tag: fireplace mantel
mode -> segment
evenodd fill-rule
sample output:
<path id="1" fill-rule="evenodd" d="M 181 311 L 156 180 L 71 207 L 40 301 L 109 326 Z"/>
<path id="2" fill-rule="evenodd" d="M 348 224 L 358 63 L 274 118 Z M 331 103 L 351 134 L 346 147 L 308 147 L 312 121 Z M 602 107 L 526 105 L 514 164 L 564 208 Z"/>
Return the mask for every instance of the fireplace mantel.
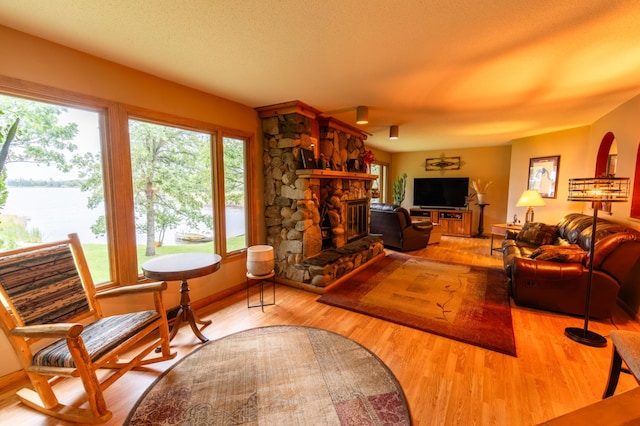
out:
<path id="1" fill-rule="evenodd" d="M 379 176 L 370 174 L 353 172 L 348 172 L 331 170 L 323 169 L 299 169 L 295 171 L 299 177 L 306 178 L 333 179 L 347 179 L 368 181 L 372 181 L 376 180 Z"/>

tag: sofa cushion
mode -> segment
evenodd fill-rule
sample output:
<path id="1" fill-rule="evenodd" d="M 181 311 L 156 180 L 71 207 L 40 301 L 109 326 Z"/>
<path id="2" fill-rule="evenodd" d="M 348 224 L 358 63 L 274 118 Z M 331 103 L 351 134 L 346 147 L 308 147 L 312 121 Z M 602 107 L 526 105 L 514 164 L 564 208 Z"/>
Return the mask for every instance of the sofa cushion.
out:
<path id="1" fill-rule="evenodd" d="M 545 245 L 541 246 L 532 252 L 530 257 L 532 259 L 568 263 L 582 263 L 587 253 L 577 244 L 572 244 L 564 246 Z"/>
<path id="2" fill-rule="evenodd" d="M 552 225 L 548 225 L 543 223 L 527 222 L 523 227 L 516 237 L 516 241 L 539 245 L 549 245 L 556 239 L 556 227 Z"/>

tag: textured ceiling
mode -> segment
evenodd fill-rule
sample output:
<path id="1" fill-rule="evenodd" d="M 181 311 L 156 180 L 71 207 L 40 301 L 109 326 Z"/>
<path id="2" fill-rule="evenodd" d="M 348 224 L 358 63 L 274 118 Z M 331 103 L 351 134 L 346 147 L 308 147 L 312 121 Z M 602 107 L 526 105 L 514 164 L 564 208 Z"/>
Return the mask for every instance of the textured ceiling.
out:
<path id="1" fill-rule="evenodd" d="M 254 107 L 298 100 L 372 134 L 367 144 L 393 152 L 507 144 L 515 138 L 589 124 L 640 92 L 640 1 L 583 0 L 579 1 L 449 0 L 131 0 L 0 0 L 0 24 Z M 355 125 L 355 107 L 369 105 L 369 125 Z M 388 139 L 389 125 L 400 125 L 400 140 Z"/>

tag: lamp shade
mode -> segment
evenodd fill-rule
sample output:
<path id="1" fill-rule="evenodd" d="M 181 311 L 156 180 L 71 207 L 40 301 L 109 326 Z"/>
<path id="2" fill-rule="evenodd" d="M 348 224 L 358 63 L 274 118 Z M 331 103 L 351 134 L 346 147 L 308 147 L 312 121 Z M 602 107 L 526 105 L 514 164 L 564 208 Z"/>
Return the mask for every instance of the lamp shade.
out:
<path id="1" fill-rule="evenodd" d="M 368 122 L 368 107 L 364 106 L 358 106 L 356 110 L 356 123 L 359 124 L 367 124 Z"/>
<path id="2" fill-rule="evenodd" d="M 538 191 L 534 190 L 525 190 L 516 204 L 517 207 L 528 207 L 526 213 L 525 218 L 525 222 L 533 222 L 534 218 L 534 212 L 533 207 L 545 206 L 545 203 Z"/>
<path id="3" fill-rule="evenodd" d="M 579 178 L 569 179 L 569 191 L 567 201 L 573 201 L 600 202 L 624 202 L 629 200 L 630 178 L 622 178 L 604 177 L 602 178 Z"/>
<path id="4" fill-rule="evenodd" d="M 544 201 L 537 190 L 525 190 L 521 196 L 516 204 L 517 207 L 538 207 L 546 205 Z"/>

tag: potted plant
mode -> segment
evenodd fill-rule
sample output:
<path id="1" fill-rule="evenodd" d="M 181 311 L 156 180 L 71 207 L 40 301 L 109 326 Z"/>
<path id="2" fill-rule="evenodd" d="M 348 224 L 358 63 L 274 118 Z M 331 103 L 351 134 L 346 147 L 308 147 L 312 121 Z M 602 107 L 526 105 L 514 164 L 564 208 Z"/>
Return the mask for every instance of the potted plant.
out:
<path id="1" fill-rule="evenodd" d="M 491 185 L 493 181 L 490 181 L 485 184 L 482 183 L 481 179 L 476 179 L 471 182 L 471 185 L 474 190 L 476 194 L 478 204 L 485 204 L 484 196 L 486 195 L 488 189 Z"/>
<path id="2" fill-rule="evenodd" d="M 394 205 L 401 205 L 405 197 L 406 182 L 407 174 L 403 172 L 402 176 L 398 176 L 393 184 L 394 200 Z"/>

